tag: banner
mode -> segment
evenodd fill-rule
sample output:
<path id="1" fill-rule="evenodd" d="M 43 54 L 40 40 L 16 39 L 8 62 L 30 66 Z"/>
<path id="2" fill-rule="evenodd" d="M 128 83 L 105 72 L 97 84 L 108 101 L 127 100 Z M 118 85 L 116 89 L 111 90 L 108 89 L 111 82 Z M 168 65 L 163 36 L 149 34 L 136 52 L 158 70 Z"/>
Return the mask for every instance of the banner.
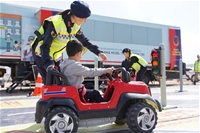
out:
<path id="1" fill-rule="evenodd" d="M 180 29 L 169 29 L 169 35 L 170 51 L 170 60 L 171 58 L 170 63 L 171 63 L 170 67 L 170 71 L 171 70 L 173 69 L 175 65 L 179 66 L 179 60 L 182 59 L 182 53 L 181 44 L 181 40 Z"/>
<path id="2" fill-rule="evenodd" d="M 0 58 L 3 59 L 20 59 L 21 45 L 21 17 L 22 19 L 21 15 L 14 14 L 0 13 Z"/>
<path id="3" fill-rule="evenodd" d="M 32 52 L 30 45 L 34 39 L 35 37 L 34 31 L 39 29 L 39 20 L 31 18 L 22 17 L 22 43 L 21 58 L 22 61 L 33 61 L 33 57 Z"/>

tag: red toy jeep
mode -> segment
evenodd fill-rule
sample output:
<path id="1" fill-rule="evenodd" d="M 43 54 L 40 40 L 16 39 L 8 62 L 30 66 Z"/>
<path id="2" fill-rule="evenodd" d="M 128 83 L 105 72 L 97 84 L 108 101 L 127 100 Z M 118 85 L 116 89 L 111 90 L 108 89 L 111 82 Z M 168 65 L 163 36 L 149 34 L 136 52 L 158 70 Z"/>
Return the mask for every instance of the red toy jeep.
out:
<path id="1" fill-rule="evenodd" d="M 162 110 L 159 102 L 151 97 L 149 89 L 147 85 L 142 82 L 130 81 L 130 74 L 123 68 L 117 68 L 112 75 L 107 75 L 110 81 L 109 80 L 108 86 L 103 96 L 106 102 L 97 103 L 83 102 L 80 97 L 78 90 L 76 87 L 70 85 L 66 76 L 61 73 L 57 71 L 49 71 L 47 74 L 47 85 L 43 86 L 42 98 L 37 102 L 36 109 L 35 119 L 36 123 L 40 123 L 45 116 L 45 129 L 47 133 L 76 133 L 79 127 L 85 127 L 96 126 L 115 122 L 117 124 L 127 124 L 131 131 L 135 133 L 148 133 L 152 132 L 155 127 L 157 123 L 157 114 L 156 109 L 160 111 Z M 122 73 L 122 78 L 118 78 L 119 71 L 123 72 Z"/>

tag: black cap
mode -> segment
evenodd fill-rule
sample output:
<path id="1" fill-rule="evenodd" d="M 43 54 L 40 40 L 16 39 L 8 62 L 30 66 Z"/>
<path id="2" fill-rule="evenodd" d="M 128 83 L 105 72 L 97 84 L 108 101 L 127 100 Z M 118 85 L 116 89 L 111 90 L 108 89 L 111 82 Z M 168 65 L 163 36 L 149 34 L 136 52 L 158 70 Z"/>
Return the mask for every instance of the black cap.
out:
<path id="1" fill-rule="evenodd" d="M 82 1 L 78 0 L 74 1 L 71 5 L 71 10 L 74 15 L 80 18 L 88 18 L 91 14 L 91 10 L 90 12 L 89 5 L 88 4 Z"/>
<path id="2" fill-rule="evenodd" d="M 124 48 L 122 52 L 122 53 L 126 52 L 130 52 L 132 51 L 128 48 Z"/>

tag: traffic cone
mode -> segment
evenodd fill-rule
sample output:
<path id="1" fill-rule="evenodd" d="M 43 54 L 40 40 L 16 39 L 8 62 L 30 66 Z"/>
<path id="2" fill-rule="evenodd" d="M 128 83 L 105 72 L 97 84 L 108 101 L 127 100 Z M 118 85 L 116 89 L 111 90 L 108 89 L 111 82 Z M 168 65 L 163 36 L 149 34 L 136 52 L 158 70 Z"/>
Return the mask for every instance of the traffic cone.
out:
<path id="1" fill-rule="evenodd" d="M 43 86 L 42 82 L 42 78 L 40 74 L 41 73 L 38 73 L 35 86 L 34 91 L 32 95 L 34 96 L 38 96 L 42 95 L 42 86 Z"/>

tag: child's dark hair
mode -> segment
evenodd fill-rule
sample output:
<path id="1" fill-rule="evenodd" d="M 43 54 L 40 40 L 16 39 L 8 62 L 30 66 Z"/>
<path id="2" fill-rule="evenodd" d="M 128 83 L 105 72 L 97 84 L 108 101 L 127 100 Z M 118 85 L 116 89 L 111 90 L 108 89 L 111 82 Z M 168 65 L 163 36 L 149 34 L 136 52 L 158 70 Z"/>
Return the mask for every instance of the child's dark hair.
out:
<path id="1" fill-rule="evenodd" d="M 83 47 L 82 43 L 77 40 L 73 40 L 69 41 L 66 47 L 66 50 L 68 57 L 76 55 L 78 52 L 82 52 L 83 51 Z"/>

